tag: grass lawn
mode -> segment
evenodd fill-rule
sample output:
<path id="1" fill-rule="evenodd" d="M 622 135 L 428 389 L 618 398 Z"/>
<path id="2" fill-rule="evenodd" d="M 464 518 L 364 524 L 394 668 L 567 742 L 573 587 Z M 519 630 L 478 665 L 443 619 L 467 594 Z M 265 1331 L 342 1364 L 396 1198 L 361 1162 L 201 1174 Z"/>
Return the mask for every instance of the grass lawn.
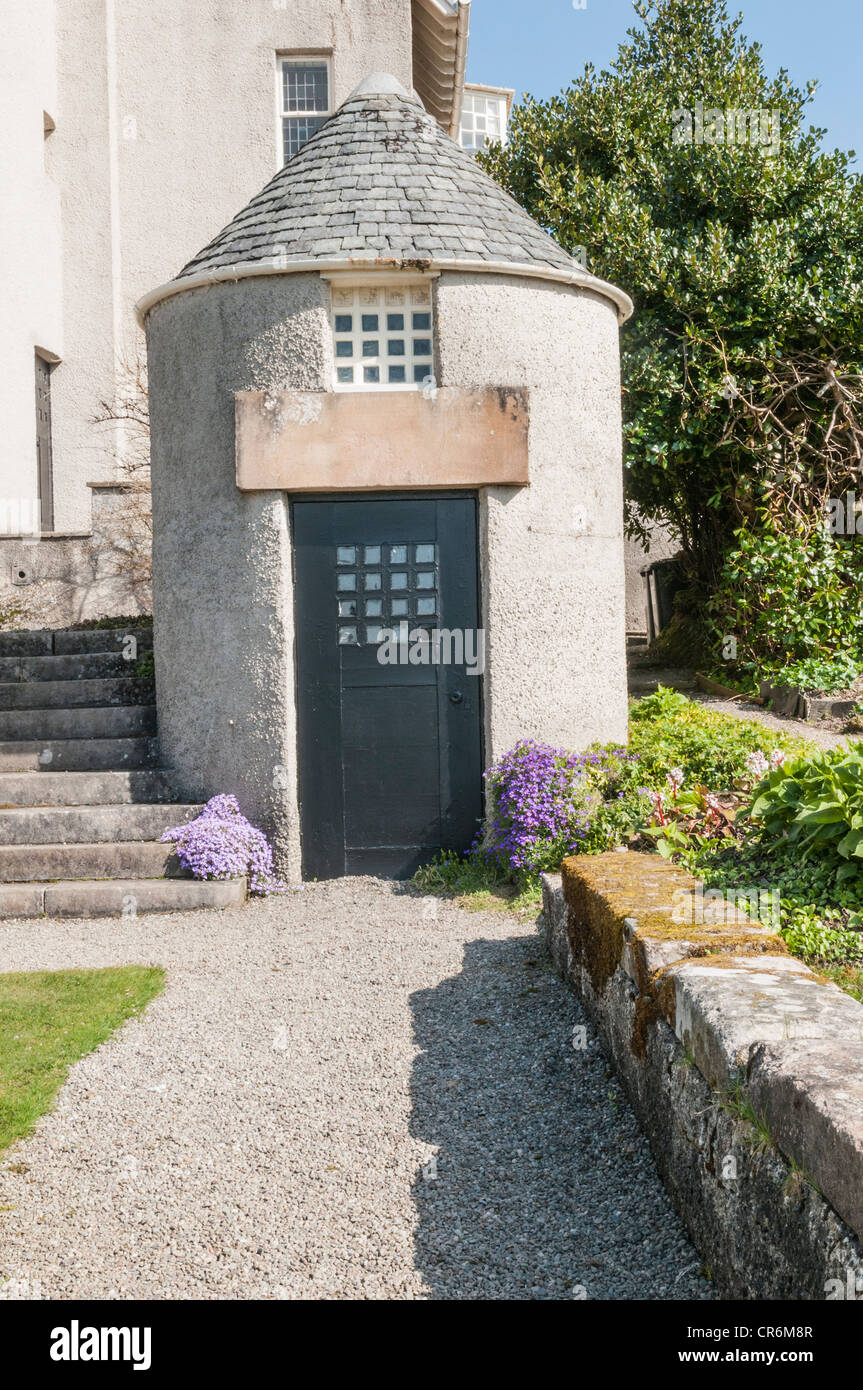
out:
<path id="1" fill-rule="evenodd" d="M 418 870 L 412 881 L 413 885 L 425 894 L 450 898 L 467 911 L 506 911 L 521 914 L 535 914 L 541 908 L 541 890 L 533 884 L 521 886 L 478 860 L 451 853 L 441 853 L 434 862 Z"/>
<path id="2" fill-rule="evenodd" d="M 50 1109 L 72 1063 L 93 1050 L 129 1018 L 139 1013 L 164 987 L 165 971 L 156 967 L 128 966 L 91 970 L 0 974 L 0 1151 L 30 1133 L 41 1116 Z"/>
<path id="3" fill-rule="evenodd" d="M 840 964 L 826 963 L 815 958 L 809 958 L 809 962 L 813 969 L 817 971 L 863 1004 L 863 969 L 853 964 Z"/>

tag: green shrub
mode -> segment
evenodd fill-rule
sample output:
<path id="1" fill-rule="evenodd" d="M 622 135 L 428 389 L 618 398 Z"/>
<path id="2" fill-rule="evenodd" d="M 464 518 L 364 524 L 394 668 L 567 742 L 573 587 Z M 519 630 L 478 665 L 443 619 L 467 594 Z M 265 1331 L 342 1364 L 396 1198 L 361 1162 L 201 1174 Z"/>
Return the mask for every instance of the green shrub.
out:
<path id="1" fill-rule="evenodd" d="M 720 846 L 705 844 L 685 858 L 686 866 L 704 882 L 705 888 L 731 889 L 744 896 L 753 890 L 768 890 L 779 907 L 779 931 L 792 953 L 834 978 L 838 986 L 858 997 L 863 996 L 863 932 L 863 876 L 859 875 L 837 885 L 835 865 L 831 858 L 816 854 L 804 862 L 797 850 L 784 842 L 767 847 L 755 836 L 744 841 Z"/>
<path id="2" fill-rule="evenodd" d="M 757 530 L 745 526 L 736 532 L 736 547 L 726 556 L 715 593 L 709 603 L 709 618 L 717 651 L 728 634 L 737 638 L 737 669 L 789 676 L 788 684 L 800 684 L 787 669 L 797 663 L 822 662 L 843 664 L 837 653 L 846 653 L 843 670 L 858 674 L 863 653 L 863 555 L 853 539 L 830 535 L 824 528 L 807 535 L 783 534 L 769 525 Z M 848 683 L 844 676 L 836 689 Z M 810 678 L 804 665 L 804 680 Z"/>
<path id="3" fill-rule="evenodd" d="M 792 954 L 817 962 L 827 962 L 835 964 L 850 964 L 863 959 L 863 937 L 860 932 L 846 929 L 836 925 L 831 925 L 831 919 L 819 917 L 812 909 L 797 909 L 791 922 L 780 930 Z"/>
<path id="4" fill-rule="evenodd" d="M 761 844 L 766 848 L 785 846 L 806 858 L 818 854 L 835 870 L 838 884 L 860 874 L 863 857 L 863 743 L 855 742 L 846 747 L 818 751 L 811 755 L 788 760 L 783 766 L 772 771 L 760 782 L 744 815 L 759 832 Z"/>
<path id="5" fill-rule="evenodd" d="M 844 653 L 839 653 L 830 659 L 810 658 L 785 665 L 765 665 L 761 671 L 773 676 L 776 684 L 794 687 L 807 692 L 822 692 L 827 695 L 843 690 L 853 685 L 860 673 L 863 662 L 857 657 Z"/>
<path id="6" fill-rule="evenodd" d="M 747 757 L 756 751 L 768 756 L 776 748 L 788 754 L 801 754 L 814 747 L 805 740 L 765 728 L 759 724 L 714 711 L 671 690 L 661 687 L 656 692 L 637 703 L 631 708 L 629 752 L 638 755 L 638 776 L 642 785 L 658 788 L 663 786 L 670 768 L 679 768 L 684 772 L 683 786 L 701 783 L 714 791 L 727 790 L 751 781 L 746 766 Z"/>
<path id="7" fill-rule="evenodd" d="M 482 834 L 467 859 L 448 855 L 419 873 L 415 882 L 425 890 L 475 895 L 481 883 L 492 892 L 509 883 L 535 890 L 540 871 L 556 871 L 566 854 L 603 852 L 625 843 L 649 823 L 652 807 L 651 792 L 667 792 L 669 772 L 682 773 L 681 783 L 701 802 L 706 790 L 723 790 L 752 782 L 745 761 L 754 751 L 768 756 L 776 747 L 795 754 L 812 748 L 809 743 L 709 709 L 674 691 L 662 688 L 631 707 L 629 748 L 595 745 L 582 755 L 525 741 L 510 751 L 488 772 L 486 818 Z"/>
<path id="8" fill-rule="evenodd" d="M 788 666 L 762 667 L 772 674 L 777 685 L 794 685 L 803 691 L 823 691 L 823 695 L 832 695 L 836 691 L 843 691 L 855 682 L 863 663 L 855 656 L 849 656 L 840 651 L 837 656 L 831 656 L 828 660 L 818 656 L 807 656 L 805 662 L 790 662 Z"/>
<path id="9" fill-rule="evenodd" d="M 120 615 L 84 620 L 72 625 L 72 629 L 76 631 L 112 629 L 122 628 L 127 629 L 140 628 L 152 626 L 153 622 L 152 615 L 144 614 L 137 614 L 133 615 Z"/>

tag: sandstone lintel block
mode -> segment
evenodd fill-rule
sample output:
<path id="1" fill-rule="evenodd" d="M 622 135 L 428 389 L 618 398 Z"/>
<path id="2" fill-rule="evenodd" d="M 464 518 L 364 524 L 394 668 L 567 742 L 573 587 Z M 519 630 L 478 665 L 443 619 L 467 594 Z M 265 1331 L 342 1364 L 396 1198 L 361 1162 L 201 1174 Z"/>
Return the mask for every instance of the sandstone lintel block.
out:
<path id="1" fill-rule="evenodd" d="M 235 394 L 237 487 L 241 490 L 342 491 L 396 488 L 476 487 L 497 484 L 520 486 L 529 484 L 529 391 L 523 387 L 469 389 L 452 386 L 421 392 L 285 392 L 275 395 L 247 390 Z"/>

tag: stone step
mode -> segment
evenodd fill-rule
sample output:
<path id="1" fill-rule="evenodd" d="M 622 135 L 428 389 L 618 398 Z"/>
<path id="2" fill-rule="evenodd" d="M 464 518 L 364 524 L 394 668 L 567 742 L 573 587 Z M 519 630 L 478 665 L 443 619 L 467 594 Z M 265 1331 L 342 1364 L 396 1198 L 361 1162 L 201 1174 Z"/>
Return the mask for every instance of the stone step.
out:
<path id="1" fill-rule="evenodd" d="M 97 806 L 162 803 L 176 801 L 176 794 L 171 773 L 163 768 L 125 771 L 95 771 L 89 772 L 55 771 L 0 772 L 0 808 Z"/>
<path id="2" fill-rule="evenodd" d="M 134 738 L 120 738 L 13 741 L 0 742 L 0 772 L 65 771 L 127 770 L 154 767 L 158 765 L 158 746 L 155 738 L 138 737 Z"/>
<path id="3" fill-rule="evenodd" d="M 42 882 L 51 880 L 186 877 L 170 845 L 149 841 L 129 841 L 108 843 L 45 844 L 0 845 L 0 883 Z"/>
<path id="4" fill-rule="evenodd" d="M 129 635 L 134 636 L 139 653 L 153 648 L 152 626 L 142 627 L 131 625 L 125 628 L 73 630 L 75 629 L 27 631 L 0 633 L 0 659 L 25 655 L 40 655 L 114 652 L 123 649 Z"/>
<path id="5" fill-rule="evenodd" d="M 155 705 L 138 706 L 113 706 L 0 711 L 0 741 L 23 740 L 113 739 L 156 735 L 156 709 Z"/>
<path id="6" fill-rule="evenodd" d="M 200 813 L 200 805 L 164 803 L 149 805 L 94 805 L 70 807 L 41 807 L 0 809 L 0 845 L 59 845 L 149 841 L 157 841 L 165 830 L 193 819 Z"/>
<path id="7" fill-rule="evenodd" d="M 125 659 L 121 651 L 111 651 L 65 655 L 31 655 L 0 657 L 0 683 L 34 681 L 62 681 L 134 676 L 136 661 Z"/>
<path id="8" fill-rule="evenodd" d="M 117 629 L 61 630 L 54 633 L 53 651 L 55 655 L 99 653 L 128 650 L 128 641 L 130 637 L 134 638 L 138 654 L 153 650 L 153 627 L 130 627 Z"/>
<path id="9" fill-rule="evenodd" d="M 6 658 L 24 655 L 49 655 L 53 653 L 53 632 L 49 630 L 21 631 L 0 633 L 0 658 Z"/>
<path id="10" fill-rule="evenodd" d="M 245 901 L 247 889 L 245 878 L 215 881 L 200 881 L 192 879 L 129 878 L 110 880 L 89 880 L 0 884 L 0 919 L 118 916 L 133 917 L 141 913 L 190 911 L 200 909 L 220 909 L 240 905 Z"/>
<path id="11" fill-rule="evenodd" d="M 155 688 L 152 681 L 127 675 L 121 677 L 69 680 L 35 680 L 0 683 L 0 710 L 28 710 L 40 708 L 68 709 L 77 706 L 98 707 L 151 704 L 155 702 Z"/>

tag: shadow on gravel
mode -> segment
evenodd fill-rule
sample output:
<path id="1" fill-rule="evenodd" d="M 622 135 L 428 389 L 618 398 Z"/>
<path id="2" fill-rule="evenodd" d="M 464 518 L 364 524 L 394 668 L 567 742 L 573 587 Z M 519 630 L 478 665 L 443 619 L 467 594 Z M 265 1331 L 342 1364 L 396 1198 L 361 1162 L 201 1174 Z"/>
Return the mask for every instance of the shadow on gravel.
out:
<path id="1" fill-rule="evenodd" d="M 411 997 L 418 1055 L 412 1072 L 412 1134 L 437 1152 L 415 1178 L 414 1195 L 418 1216 L 414 1261 L 436 1299 L 703 1299 L 715 1296 L 700 1272 L 698 1258 L 660 1182 L 648 1146 L 575 997 L 553 971 L 541 938 L 532 935 L 504 940 L 476 940 L 467 944 L 461 973 Z M 587 1049 L 573 1048 L 573 1028 L 586 1026 Z"/>

